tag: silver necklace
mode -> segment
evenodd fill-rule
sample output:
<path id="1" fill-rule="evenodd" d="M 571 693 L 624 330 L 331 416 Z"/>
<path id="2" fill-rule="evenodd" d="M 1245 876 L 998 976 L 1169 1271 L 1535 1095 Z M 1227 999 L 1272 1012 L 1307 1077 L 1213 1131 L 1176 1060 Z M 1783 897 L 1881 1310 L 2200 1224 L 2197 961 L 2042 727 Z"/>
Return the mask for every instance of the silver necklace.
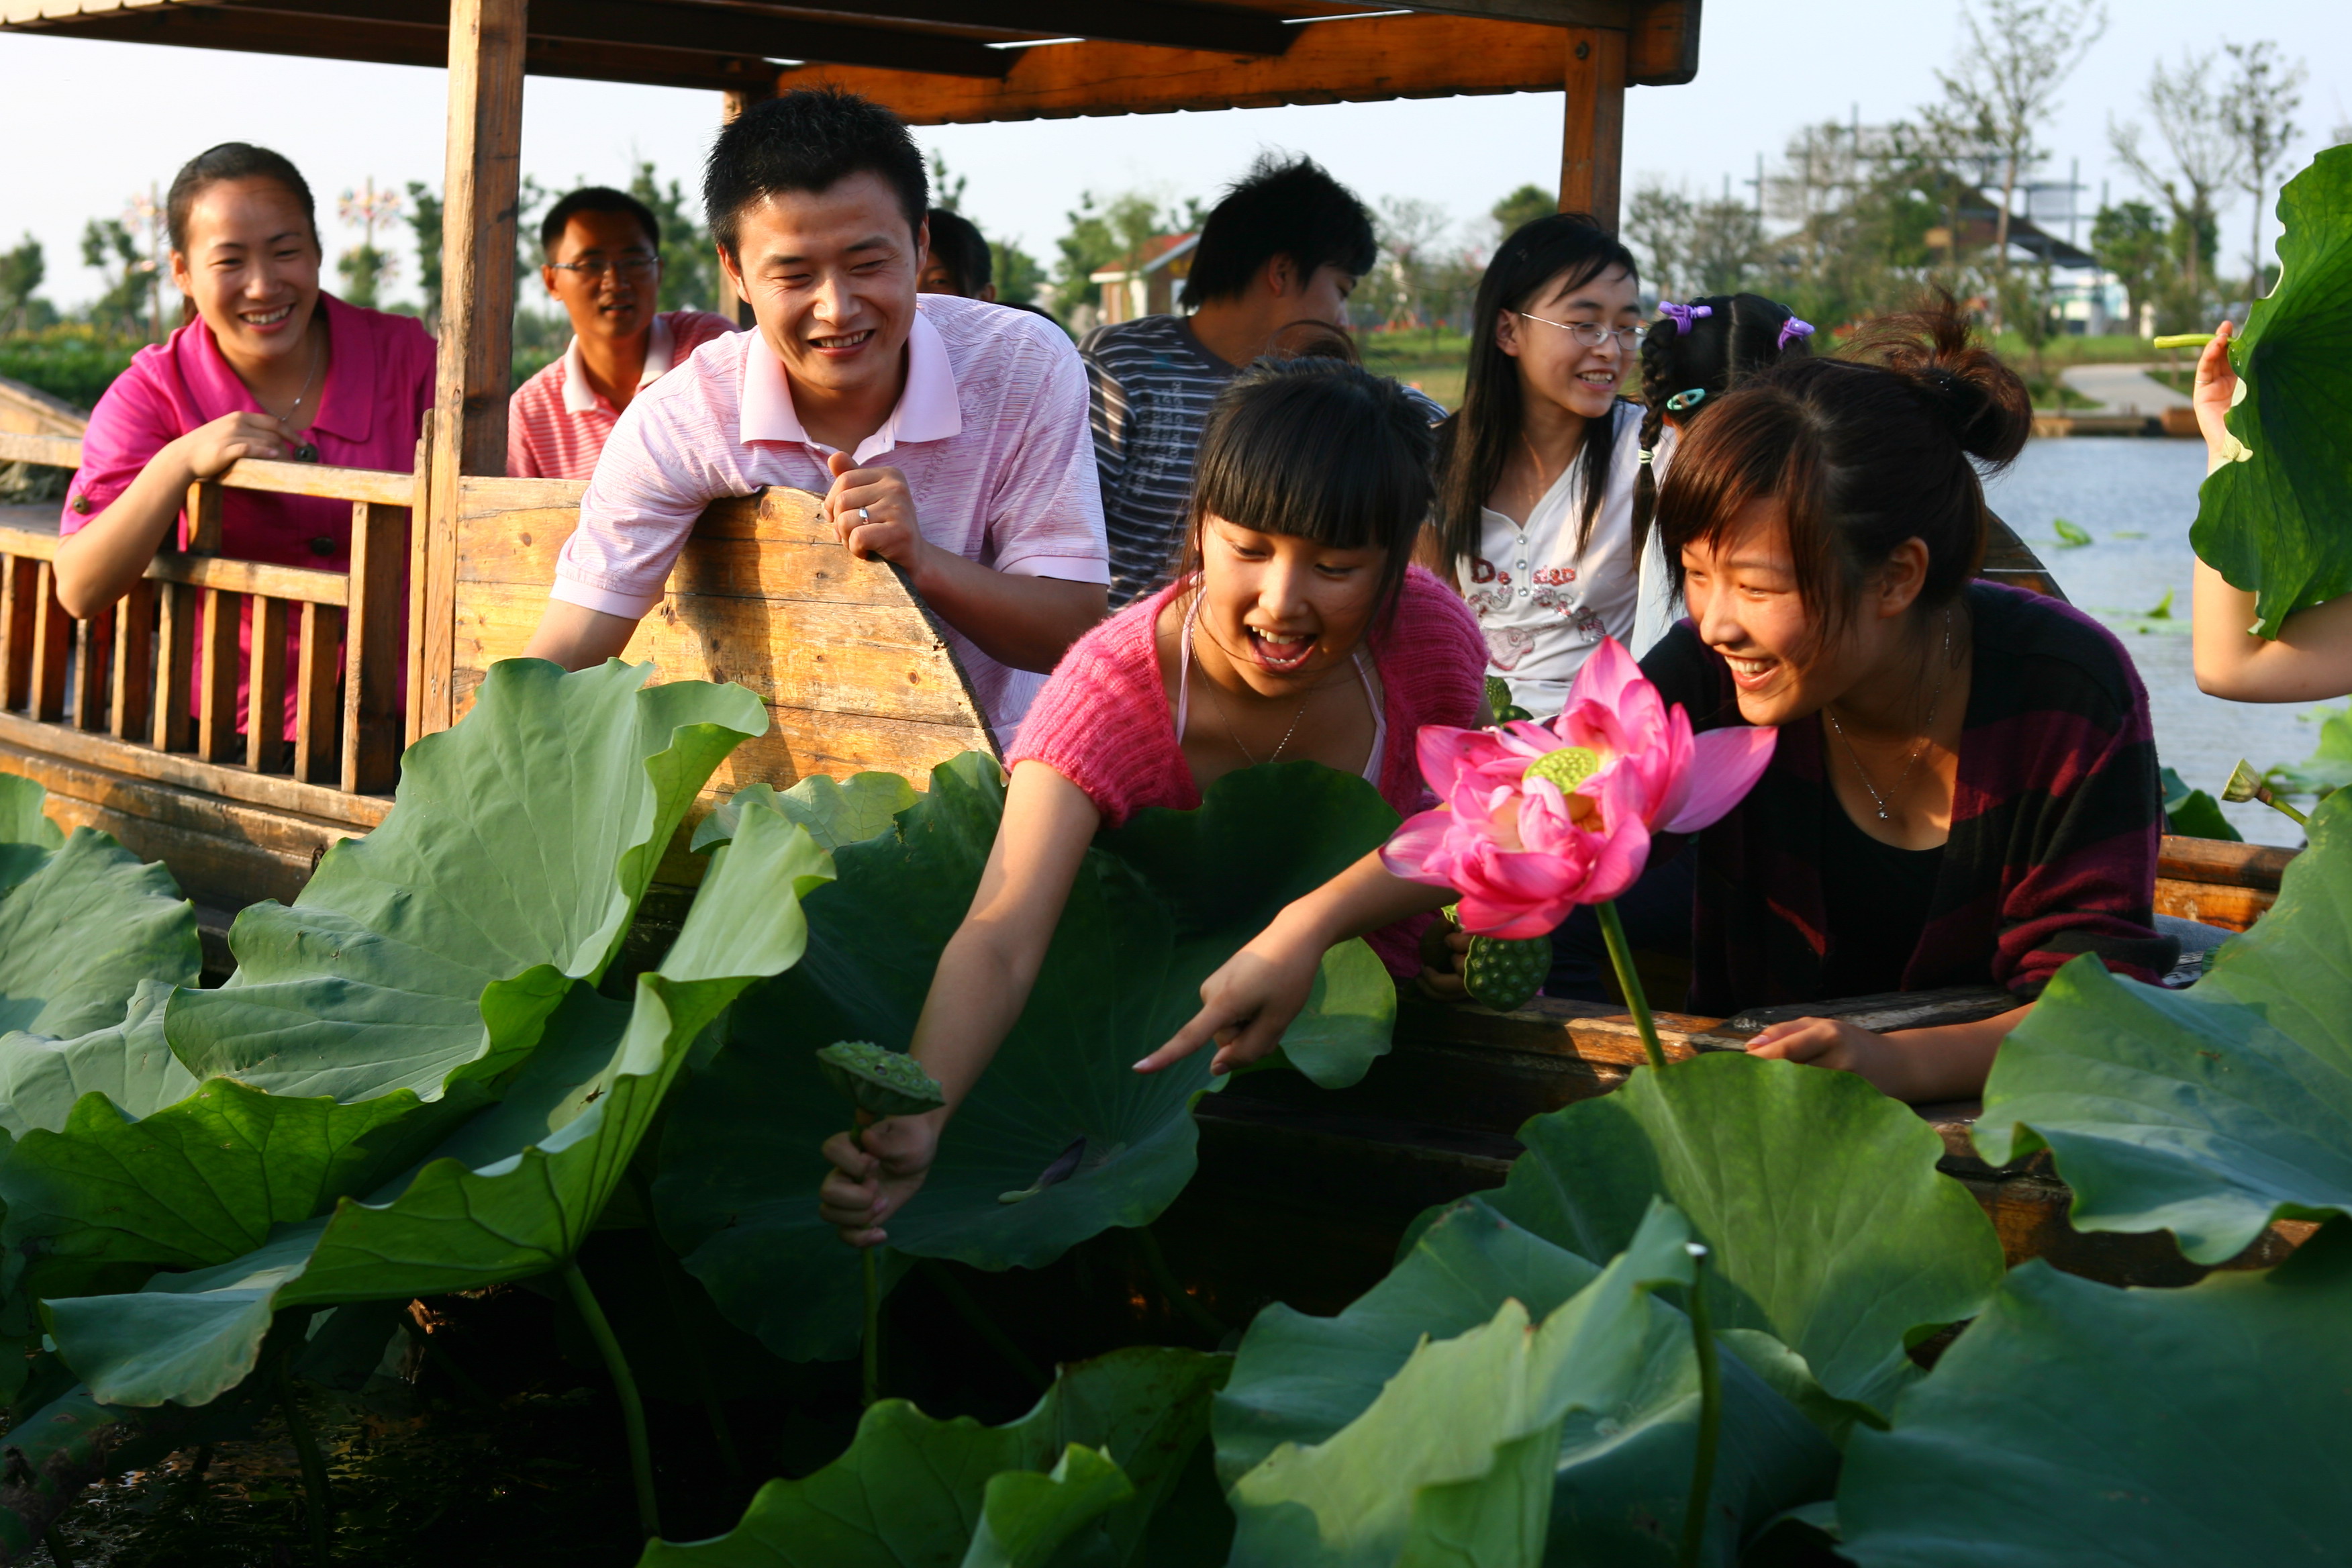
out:
<path id="1" fill-rule="evenodd" d="M 1898 795 L 1931 742 L 1933 726 L 1950 665 L 1951 613 L 1948 607 L 1944 616 L 1943 657 L 1923 728 L 1925 731 L 1888 794 L 1880 793 L 1832 709 L 1825 705 L 1822 710 L 1832 730 L 1845 746 L 1859 776 L 1876 805 L 1879 820 L 1892 821 L 1888 805 L 1889 795 Z"/>
<path id="2" fill-rule="evenodd" d="M 1259 765 L 1257 760 L 1241 738 L 1213 679 L 1209 677 L 1204 665 L 1199 661 L 1196 654 L 1193 661 L 1201 668 L 1205 686 L 1234 742 L 1250 766 Z M 1311 687 L 1302 699 L 1288 728 L 1266 760 L 1269 764 L 1277 760 L 1295 732 L 1316 689 Z"/>
<path id="3" fill-rule="evenodd" d="M 323 345 L 323 339 L 314 341 L 310 368 L 304 384 L 281 421 L 290 429 L 294 427 L 295 417 L 310 392 L 317 377 L 321 359 L 320 350 Z M 298 440 L 291 453 L 296 461 L 313 462 L 320 457 L 316 445 L 307 440 Z"/>

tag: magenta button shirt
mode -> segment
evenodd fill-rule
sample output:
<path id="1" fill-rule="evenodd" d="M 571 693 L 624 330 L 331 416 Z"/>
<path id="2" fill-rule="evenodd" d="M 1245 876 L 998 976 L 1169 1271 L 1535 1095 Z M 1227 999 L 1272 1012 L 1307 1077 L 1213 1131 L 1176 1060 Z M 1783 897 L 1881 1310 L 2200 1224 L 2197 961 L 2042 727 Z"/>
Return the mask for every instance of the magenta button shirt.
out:
<path id="1" fill-rule="evenodd" d="M 142 348 L 99 401 L 83 437 L 83 465 L 72 482 L 60 520 L 60 534 L 72 534 L 117 500 L 163 445 L 231 412 L 264 412 L 220 353 L 211 331 L 199 319 L 173 331 L 165 342 Z M 436 342 L 416 319 L 354 307 L 320 293 L 332 353 L 307 432 L 324 465 L 409 472 L 434 391 Z M 352 509 L 349 501 L 229 489 L 222 497 L 222 553 L 238 559 L 347 572 Z M 288 733 L 291 735 L 293 693 L 289 683 Z M 295 639 L 289 637 L 288 669 L 294 668 Z M 249 652 L 249 607 L 241 646 Z M 178 542 L 184 548 L 187 523 L 183 514 Z M 239 708 L 243 713 L 246 682 L 240 681 Z"/>

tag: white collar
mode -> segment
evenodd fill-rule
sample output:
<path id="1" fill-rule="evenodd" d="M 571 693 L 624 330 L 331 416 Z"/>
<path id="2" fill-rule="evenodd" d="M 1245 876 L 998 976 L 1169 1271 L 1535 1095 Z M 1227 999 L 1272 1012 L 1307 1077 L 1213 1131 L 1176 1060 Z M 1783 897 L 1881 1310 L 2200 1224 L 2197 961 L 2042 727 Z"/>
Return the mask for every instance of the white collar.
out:
<path id="1" fill-rule="evenodd" d="M 594 411 L 602 401 L 588 380 L 578 338 L 574 335 L 564 355 L 563 406 L 570 414 Z M 667 314 L 656 314 L 637 387 L 641 391 L 668 371 L 676 342 Z"/>
<path id="2" fill-rule="evenodd" d="M 908 360 L 906 384 L 887 419 L 850 455 L 860 465 L 904 442 L 937 440 L 958 436 L 961 428 L 959 391 L 944 340 L 919 306 L 908 339 Z M 797 416 L 783 364 L 758 331 L 747 333 L 740 412 L 740 437 L 744 442 L 771 441 L 816 446 Z"/>

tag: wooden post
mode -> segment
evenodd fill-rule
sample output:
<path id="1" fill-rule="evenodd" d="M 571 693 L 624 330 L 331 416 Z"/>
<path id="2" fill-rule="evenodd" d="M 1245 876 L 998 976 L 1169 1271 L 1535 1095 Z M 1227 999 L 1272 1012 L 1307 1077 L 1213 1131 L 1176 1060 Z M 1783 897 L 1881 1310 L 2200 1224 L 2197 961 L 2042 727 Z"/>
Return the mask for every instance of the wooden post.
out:
<path id="1" fill-rule="evenodd" d="M 407 554 L 404 509 L 354 502 L 345 644 L 344 704 L 341 786 L 347 794 L 387 793 L 394 784 L 400 752 L 396 716 L 399 653 L 403 634 L 402 568 Z"/>
<path id="2" fill-rule="evenodd" d="M 235 592 L 205 588 L 201 594 L 203 608 L 200 638 L 203 663 L 197 716 L 197 754 L 205 762 L 227 763 L 237 760 L 236 714 L 241 657 L 239 646 L 242 596 Z"/>
<path id="3" fill-rule="evenodd" d="M 28 706 L 35 637 L 35 608 L 40 585 L 39 563 L 29 557 L 0 556 L 0 706 L 20 710 Z"/>
<path id="4" fill-rule="evenodd" d="M 113 615 L 102 612 L 98 617 L 74 622 L 73 721 L 77 728 L 86 731 L 104 732 L 107 728 L 108 674 L 113 631 Z"/>
<path id="5" fill-rule="evenodd" d="M 216 481 L 199 480 L 190 486 L 185 503 L 185 517 L 188 527 L 187 553 L 219 554 L 221 545 L 223 489 Z"/>
<path id="6" fill-rule="evenodd" d="M 451 0 L 448 28 L 448 107 L 445 188 L 443 289 L 428 511 L 419 523 L 427 532 L 421 607 L 423 665 L 415 723 L 420 734 L 446 728 L 453 721 L 457 517 L 461 475 L 503 473 L 509 386 L 522 90 L 526 40 L 527 0 Z M 352 637 L 358 641 L 360 608 L 355 583 Z M 346 772 L 349 777 L 351 736 L 346 734 Z"/>
<path id="7" fill-rule="evenodd" d="M 774 83 L 772 79 L 757 86 L 726 89 L 722 94 L 722 124 L 730 123 L 754 104 L 774 96 Z M 719 268 L 717 312 L 733 319 L 741 329 L 750 330 L 757 325 L 749 303 L 737 296 L 725 269 Z"/>
<path id="8" fill-rule="evenodd" d="M 53 564 L 46 561 L 38 563 L 34 616 L 30 717 L 44 721 L 54 721 L 63 718 L 71 623 L 55 595 Z"/>
<path id="9" fill-rule="evenodd" d="M 152 685 L 157 677 L 151 669 L 156 626 L 155 583 L 142 577 L 134 583 L 116 609 L 114 657 L 111 674 L 110 733 L 120 740 L 143 741 L 147 738 L 151 721 Z"/>
<path id="10" fill-rule="evenodd" d="M 334 786 L 340 780 L 340 752 L 334 742 L 340 710 L 336 696 L 344 616 L 337 607 L 305 602 L 302 608 L 297 676 L 297 723 L 293 759 L 294 776 L 303 782 Z"/>
<path id="11" fill-rule="evenodd" d="M 422 721 L 425 696 L 424 614 L 428 571 L 427 543 L 431 531 L 427 524 L 432 507 L 432 422 L 429 416 L 417 442 L 415 463 L 407 574 L 408 593 L 404 608 L 406 686 L 404 697 L 404 746 L 414 744 L 425 731 Z"/>
<path id="12" fill-rule="evenodd" d="M 156 664 L 156 697 L 153 710 L 153 746 L 163 752 L 185 752 L 194 745 L 192 709 L 195 632 L 199 618 L 199 590 L 184 584 L 157 584 L 159 605 Z"/>
<path id="13" fill-rule="evenodd" d="M 1627 34 L 1613 28 L 1573 27 L 1564 29 L 1567 41 L 1563 149 L 1559 194 L 1559 210 L 1589 213 L 1613 234 L 1620 223 L 1624 98 L 1627 78 Z"/>
<path id="14" fill-rule="evenodd" d="M 249 663 L 247 763 L 256 773 L 276 773 L 284 753 L 285 660 L 287 624 L 287 602 L 257 595 L 251 598 L 251 654 Z"/>

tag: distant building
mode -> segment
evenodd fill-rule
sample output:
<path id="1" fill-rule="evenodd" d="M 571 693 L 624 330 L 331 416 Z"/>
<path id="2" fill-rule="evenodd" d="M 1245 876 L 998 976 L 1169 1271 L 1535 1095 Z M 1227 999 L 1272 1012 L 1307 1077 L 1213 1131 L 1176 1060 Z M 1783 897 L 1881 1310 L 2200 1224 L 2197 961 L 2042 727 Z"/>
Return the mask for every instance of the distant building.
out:
<path id="1" fill-rule="evenodd" d="M 1155 237 L 1111 265 L 1090 274 L 1088 280 L 1101 287 L 1100 323 L 1108 324 L 1150 315 L 1175 313 L 1178 288 L 1189 273 L 1192 257 L 1200 237 L 1193 233 Z"/>

